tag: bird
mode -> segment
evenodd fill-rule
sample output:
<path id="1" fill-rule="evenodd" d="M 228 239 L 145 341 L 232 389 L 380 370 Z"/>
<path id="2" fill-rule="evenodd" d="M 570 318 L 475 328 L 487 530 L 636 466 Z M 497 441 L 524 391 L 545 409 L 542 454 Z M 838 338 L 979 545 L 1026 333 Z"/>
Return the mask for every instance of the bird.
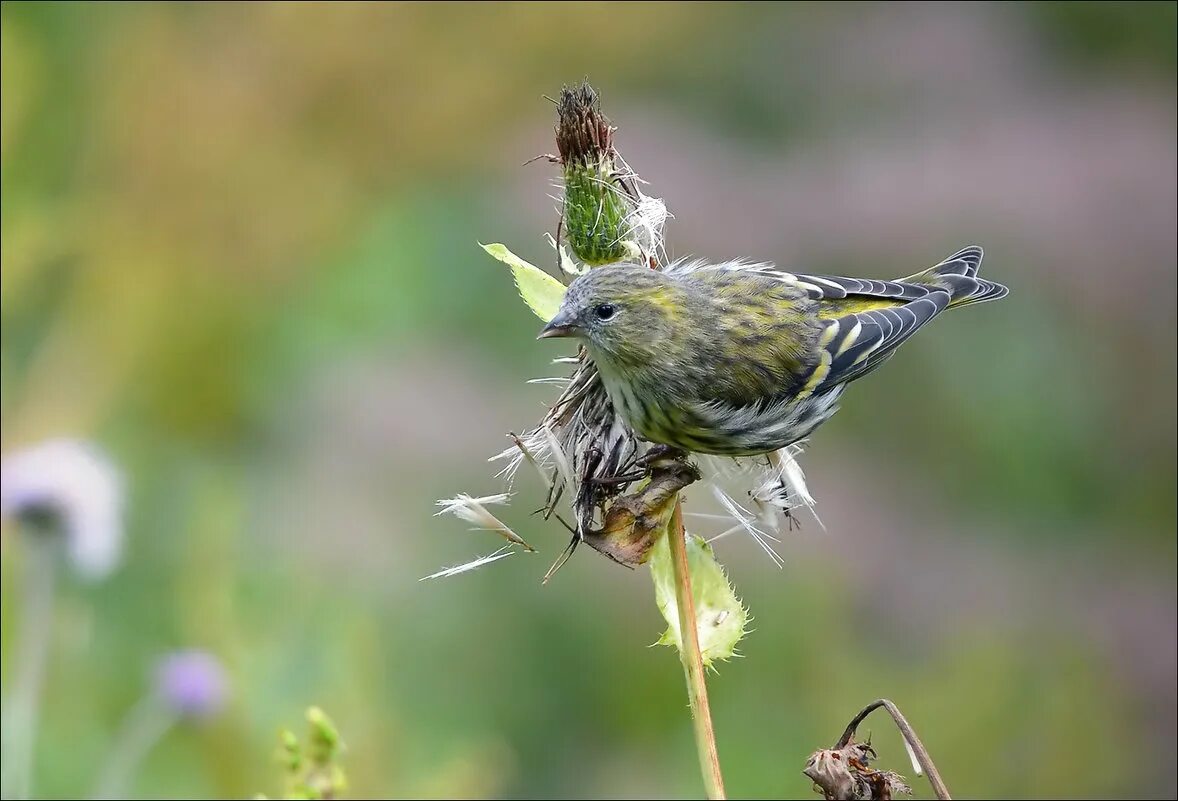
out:
<path id="1" fill-rule="evenodd" d="M 834 415 L 846 385 L 878 369 L 900 346 L 944 310 L 1006 297 L 1007 286 L 977 277 L 984 250 L 970 245 L 924 271 L 892 281 L 785 272 L 765 263 L 677 261 L 658 271 L 644 264 L 621 263 L 588 269 L 568 286 L 558 310 L 536 338 L 573 337 L 581 341 L 617 414 L 639 438 L 664 447 L 693 453 L 740 457 L 770 453 L 802 440 Z"/>

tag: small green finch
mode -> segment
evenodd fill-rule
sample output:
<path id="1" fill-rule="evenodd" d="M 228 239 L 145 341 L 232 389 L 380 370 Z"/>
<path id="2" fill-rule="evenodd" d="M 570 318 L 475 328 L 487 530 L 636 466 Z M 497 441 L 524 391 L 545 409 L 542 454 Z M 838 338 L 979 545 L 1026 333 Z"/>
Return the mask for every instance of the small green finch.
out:
<path id="1" fill-rule="evenodd" d="M 692 452 L 736 456 L 772 452 L 804 438 L 834 414 L 845 385 L 880 366 L 911 335 L 945 309 L 1004 297 L 1008 288 L 977 277 L 983 249 L 972 245 L 931 268 L 897 282 L 787 273 L 762 264 L 678 262 L 659 272 L 640 265 L 624 264 L 594 268 L 570 284 L 559 312 L 540 333 L 540 338 L 573 336 L 582 339 L 618 414 L 644 440 Z"/>

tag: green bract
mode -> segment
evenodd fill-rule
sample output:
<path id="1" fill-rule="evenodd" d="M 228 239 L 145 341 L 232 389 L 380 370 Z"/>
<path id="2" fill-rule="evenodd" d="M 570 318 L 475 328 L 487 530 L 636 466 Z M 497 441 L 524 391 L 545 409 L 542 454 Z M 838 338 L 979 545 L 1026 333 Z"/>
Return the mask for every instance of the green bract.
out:
<path id="1" fill-rule="evenodd" d="M 587 264 L 596 266 L 618 261 L 628 256 L 629 252 L 623 240 L 629 208 L 625 199 L 613 182 L 610 156 L 602 156 L 601 161 L 595 164 L 574 161 L 567 164 L 564 171 L 565 193 L 563 209 L 566 237 L 576 255 Z"/>
<path id="2" fill-rule="evenodd" d="M 509 266 L 520 295 L 532 311 L 545 322 L 551 321 L 559 309 L 565 293 L 566 287 L 546 272 L 515 255 L 503 244 L 496 243 L 483 245 L 479 243 L 484 250 L 493 257 Z"/>
<path id="3" fill-rule="evenodd" d="M 747 611 L 736 596 L 711 548 L 702 538 L 688 533 L 686 543 L 700 648 L 704 665 L 709 666 L 716 660 L 725 660 L 735 655 L 736 646 L 744 634 L 748 618 Z M 657 643 L 681 648 L 678 609 L 676 599 L 673 566 L 667 535 L 659 538 L 652 549 L 649 563 L 655 587 L 657 606 L 668 624 L 668 628 Z M 668 536 L 675 536 L 675 531 L 669 531 Z"/>

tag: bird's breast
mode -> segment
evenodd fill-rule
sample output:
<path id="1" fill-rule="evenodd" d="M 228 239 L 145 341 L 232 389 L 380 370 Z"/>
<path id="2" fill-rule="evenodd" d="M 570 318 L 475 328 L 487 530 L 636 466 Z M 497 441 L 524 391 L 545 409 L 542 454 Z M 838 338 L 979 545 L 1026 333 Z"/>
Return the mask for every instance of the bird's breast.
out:
<path id="1" fill-rule="evenodd" d="M 603 383 L 617 414 L 640 436 L 651 441 L 673 444 L 665 441 L 666 433 L 674 428 L 676 398 L 667 386 L 649 376 L 619 373 L 599 365 L 599 370 Z"/>

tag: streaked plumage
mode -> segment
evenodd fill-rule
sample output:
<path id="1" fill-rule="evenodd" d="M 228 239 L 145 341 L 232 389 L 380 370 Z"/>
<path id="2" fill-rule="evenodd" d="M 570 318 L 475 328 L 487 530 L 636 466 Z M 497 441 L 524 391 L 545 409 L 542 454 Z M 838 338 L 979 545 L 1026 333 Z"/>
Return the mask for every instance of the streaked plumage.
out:
<path id="1" fill-rule="evenodd" d="M 681 262 L 659 271 L 628 264 L 595 268 L 576 280 L 569 288 L 559 312 L 540 336 L 578 336 L 584 342 L 618 413 L 643 439 L 695 452 L 726 455 L 749 455 L 774 451 L 805 437 L 833 414 L 846 384 L 877 368 L 909 337 L 944 309 L 1004 297 L 1006 287 L 977 277 L 983 251 L 977 246 L 962 250 L 934 267 L 897 282 L 787 273 L 765 264 Z"/>

